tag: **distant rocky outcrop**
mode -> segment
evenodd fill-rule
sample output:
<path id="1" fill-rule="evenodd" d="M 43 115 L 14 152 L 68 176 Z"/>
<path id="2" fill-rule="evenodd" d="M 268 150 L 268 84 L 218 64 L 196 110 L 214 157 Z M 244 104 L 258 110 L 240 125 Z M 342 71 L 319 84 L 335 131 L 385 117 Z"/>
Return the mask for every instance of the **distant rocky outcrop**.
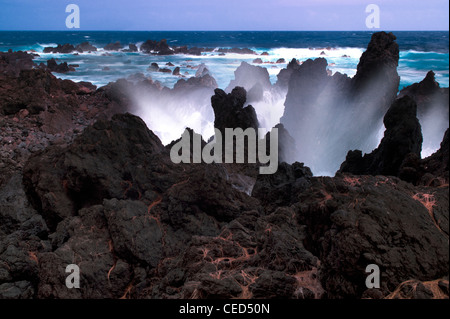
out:
<path id="1" fill-rule="evenodd" d="M 246 54 L 250 54 L 254 55 L 258 54 L 254 51 L 250 49 L 246 48 L 220 48 L 219 47 L 218 52 L 225 53 L 229 53 Z"/>
<path id="2" fill-rule="evenodd" d="M 180 67 L 175 67 L 173 71 L 172 70 L 172 75 L 178 76 L 182 75 L 180 73 Z"/>
<path id="3" fill-rule="evenodd" d="M 152 62 L 148 69 L 149 71 L 153 72 L 157 72 L 159 69 L 159 65 L 157 63 L 153 62 Z"/>
<path id="4" fill-rule="evenodd" d="M 167 40 L 164 39 L 160 41 L 149 40 L 145 41 L 140 47 L 140 51 L 141 51 L 148 54 L 167 55 L 171 55 L 175 53 L 174 52 L 169 46 L 167 43 Z"/>
<path id="5" fill-rule="evenodd" d="M 63 44 L 65 45 L 58 44 L 57 47 L 46 47 L 43 49 L 43 53 L 60 53 L 64 54 L 71 53 L 74 51 L 76 51 L 75 47 L 71 44 Z"/>
<path id="6" fill-rule="evenodd" d="M 67 62 L 63 62 L 59 64 L 58 64 L 54 58 L 47 60 L 47 67 L 50 71 L 58 73 L 65 73 L 73 71 L 75 71 L 75 68 L 72 66 L 67 64 Z"/>
<path id="7" fill-rule="evenodd" d="M 122 49 L 123 47 L 123 46 L 118 40 L 117 42 L 109 43 L 106 46 L 105 44 L 104 50 L 109 51 L 118 51 Z"/>
<path id="8" fill-rule="evenodd" d="M 126 52 L 138 52 L 138 46 L 137 48 L 136 44 L 131 43 L 130 42 L 129 47 L 128 49 L 124 49 L 121 51 Z"/>
<path id="9" fill-rule="evenodd" d="M 97 48 L 88 42 L 83 42 L 75 47 L 75 50 L 81 53 L 86 52 L 96 52 L 97 50 Z"/>

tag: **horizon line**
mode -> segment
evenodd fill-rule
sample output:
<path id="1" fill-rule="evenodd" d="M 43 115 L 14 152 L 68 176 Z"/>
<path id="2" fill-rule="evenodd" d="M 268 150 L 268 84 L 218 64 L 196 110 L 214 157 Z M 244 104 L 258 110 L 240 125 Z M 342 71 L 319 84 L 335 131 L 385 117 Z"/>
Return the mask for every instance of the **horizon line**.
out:
<path id="1" fill-rule="evenodd" d="M 445 32 L 449 32 L 449 30 L 391 30 L 387 29 L 367 30 L 112 30 L 108 29 L 104 30 L 93 30 L 61 29 L 53 30 L 49 29 L 35 30 L 28 29 L 18 30 L 14 30 L 0 29 L 0 32 L 384 32 Z"/>

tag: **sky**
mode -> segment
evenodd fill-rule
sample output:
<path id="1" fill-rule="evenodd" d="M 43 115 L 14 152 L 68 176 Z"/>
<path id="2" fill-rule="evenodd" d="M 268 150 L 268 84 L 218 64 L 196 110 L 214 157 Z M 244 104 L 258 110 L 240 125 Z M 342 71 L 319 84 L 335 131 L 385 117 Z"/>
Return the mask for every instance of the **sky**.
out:
<path id="1" fill-rule="evenodd" d="M 365 11 L 367 5 L 376 4 L 380 9 L 380 30 L 398 31 L 403 30 L 421 31 L 426 30 L 449 30 L 449 5 L 447 0 L 285 0 L 130 0 L 0 0 L 0 30 L 68 30 L 65 22 L 68 15 L 65 10 L 68 4 L 77 4 L 80 9 L 80 28 L 71 30 L 89 31 L 94 30 L 121 30 L 125 31 L 138 30 L 157 31 L 198 30 L 242 30 L 271 30 L 316 31 L 368 30 L 365 22 L 368 15 Z"/>

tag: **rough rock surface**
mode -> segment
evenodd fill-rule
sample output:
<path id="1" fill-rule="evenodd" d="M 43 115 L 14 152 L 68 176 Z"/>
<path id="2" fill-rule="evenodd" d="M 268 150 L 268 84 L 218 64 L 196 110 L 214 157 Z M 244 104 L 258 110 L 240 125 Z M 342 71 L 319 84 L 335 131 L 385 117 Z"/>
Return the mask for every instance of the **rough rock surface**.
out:
<path id="1" fill-rule="evenodd" d="M 44 53 L 60 53 L 64 54 L 71 53 L 74 51 L 76 51 L 75 47 L 71 44 L 63 44 L 65 45 L 58 44 L 57 47 L 45 47 L 43 50 Z"/>
<path id="2" fill-rule="evenodd" d="M 116 42 L 107 44 L 104 48 L 104 50 L 111 51 L 118 51 L 122 49 L 123 47 L 123 45 L 118 41 Z"/>
<path id="3" fill-rule="evenodd" d="M 75 47 L 75 50 L 81 53 L 86 52 L 93 52 L 97 51 L 97 48 L 88 42 L 83 42 Z"/>
<path id="4" fill-rule="evenodd" d="M 384 117 L 384 123 L 386 130 L 378 148 L 369 154 L 362 155 L 361 151 L 350 151 L 347 155 L 346 161 L 341 165 L 340 172 L 349 172 L 355 174 L 362 174 L 398 176 L 400 167 L 407 156 L 412 153 L 418 157 L 420 157 L 422 142 L 421 126 L 416 116 L 417 110 L 417 106 L 414 100 L 408 96 L 404 96 L 393 103 Z"/>
<path id="5" fill-rule="evenodd" d="M 35 65 L 33 61 L 33 55 L 21 51 L 13 52 L 11 50 L 8 52 L 0 52 L 0 74 L 5 75 L 14 76 L 18 76 L 21 70 L 27 70 L 32 69 Z"/>
<path id="6" fill-rule="evenodd" d="M 75 68 L 70 65 L 67 64 L 67 62 L 63 62 L 59 64 L 58 64 L 54 58 L 53 58 L 47 61 L 47 67 L 51 72 L 62 73 L 66 73 L 71 71 L 75 71 Z"/>
<path id="7" fill-rule="evenodd" d="M 407 95 L 414 99 L 417 104 L 417 116 L 421 124 L 424 139 L 423 150 L 435 149 L 439 146 L 435 144 L 436 137 L 442 136 L 449 125 L 449 88 L 441 88 L 435 79 L 435 75 L 433 71 L 429 71 L 425 77 L 421 82 L 412 84 L 412 85 L 405 88 L 400 91 L 398 97 L 402 97 Z"/>
<path id="8" fill-rule="evenodd" d="M 211 102 L 215 117 L 214 127 L 220 130 L 224 136 L 225 133 L 225 128 L 234 128 L 238 127 L 244 130 L 248 128 L 258 129 L 258 120 L 254 108 L 250 105 L 244 107 L 247 100 L 247 93 L 245 89 L 239 86 L 234 88 L 231 92 L 227 94 L 222 89 L 217 89 L 214 91 L 215 95 L 211 97 Z"/>

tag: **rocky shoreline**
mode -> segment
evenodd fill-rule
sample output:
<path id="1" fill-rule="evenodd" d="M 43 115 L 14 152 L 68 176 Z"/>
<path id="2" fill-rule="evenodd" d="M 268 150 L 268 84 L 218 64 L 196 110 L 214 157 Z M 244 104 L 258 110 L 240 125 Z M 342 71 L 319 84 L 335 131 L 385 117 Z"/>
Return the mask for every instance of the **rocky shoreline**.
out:
<path id="1" fill-rule="evenodd" d="M 309 114 L 303 106 L 319 97 L 317 85 L 326 84 L 327 94 L 335 100 L 341 99 L 342 113 L 373 109 L 386 126 L 383 140 L 372 153 L 363 155 L 361 151 L 346 149 L 347 157 L 334 177 L 315 177 L 305 164 L 280 162 L 277 174 L 258 176 L 256 164 L 173 164 L 169 157 L 170 145 L 165 146 L 135 113 L 136 107 L 130 92 L 145 92 L 154 96 L 187 96 L 195 90 L 211 97 L 211 111 L 215 116 L 215 127 L 256 127 L 259 123 L 253 108 L 245 102 L 258 100 L 260 87 L 272 88 L 270 82 L 250 83 L 245 76 L 248 72 L 262 72 L 258 67 L 243 64 L 236 72 L 236 80 L 224 91 L 217 89 L 215 79 L 203 70 L 195 77 L 180 80 L 171 90 L 143 76 L 134 81 L 123 79 L 99 88 L 89 83 L 58 79 L 52 73 L 56 65 L 36 65 L 31 54 L 20 52 L 0 52 L 0 298 L 169 298 L 291 298 L 295 299 L 344 298 L 448 298 L 449 234 L 449 152 L 448 129 L 443 138 L 440 149 L 430 157 L 420 158 L 422 139 L 420 115 L 435 100 L 448 115 L 448 88 L 436 87 L 432 72 L 422 81 L 397 94 L 398 78 L 396 70 L 398 55 L 394 35 L 381 32 L 374 35 L 358 66 L 358 76 L 351 79 L 340 74 L 328 75 L 324 58 L 302 62 L 293 61 L 279 74 L 276 86 L 287 90 L 285 117 L 280 126 L 280 155 L 287 157 L 295 142 L 290 134 L 297 124 L 294 120 Z M 203 48 L 170 48 L 165 41 L 147 41 L 138 49 L 151 54 L 166 54 L 202 52 Z M 81 269 L 81 289 L 66 289 L 64 267 L 76 263 Z M 380 289 L 368 289 L 365 284 L 368 264 L 377 264 L 381 269 Z M 94 47 L 86 43 L 78 46 L 62 45 L 46 51 L 53 52 L 94 51 Z M 382 77 L 385 81 L 367 92 L 372 77 Z M 122 44 L 113 44 L 108 49 L 123 49 Z M 357 133 L 367 122 L 353 128 Z"/>
<path id="2" fill-rule="evenodd" d="M 204 53 L 209 53 L 214 51 L 220 54 L 232 53 L 257 55 L 256 52 L 248 48 L 215 48 L 178 46 L 172 47 L 167 44 L 167 40 L 163 39 L 159 41 L 149 40 L 145 41 L 139 48 L 133 43 L 128 44 L 128 49 L 123 48 L 125 45 L 119 42 L 115 42 L 105 45 L 103 49 L 107 51 L 136 52 L 141 52 L 153 55 L 169 55 L 178 54 L 201 55 Z M 55 47 L 46 47 L 43 49 L 43 53 L 64 53 L 62 54 L 73 53 L 94 52 L 99 49 L 88 42 L 84 42 L 75 46 L 69 43 L 63 44 L 59 44 Z"/>

